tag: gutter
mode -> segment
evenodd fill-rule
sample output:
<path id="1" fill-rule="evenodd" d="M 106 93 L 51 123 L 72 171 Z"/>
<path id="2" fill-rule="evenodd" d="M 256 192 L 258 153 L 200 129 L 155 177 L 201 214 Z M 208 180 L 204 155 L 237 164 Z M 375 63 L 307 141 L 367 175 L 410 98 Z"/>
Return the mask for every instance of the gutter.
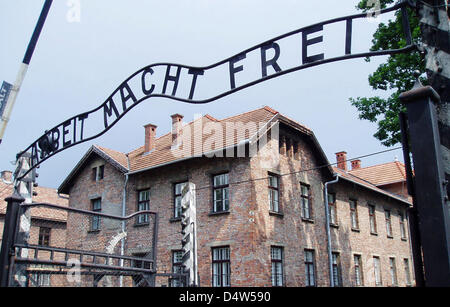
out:
<path id="1" fill-rule="evenodd" d="M 327 182 L 325 182 L 324 187 L 324 200 L 325 208 L 326 226 L 327 244 L 327 248 L 329 264 L 329 269 L 330 287 L 334 287 L 333 272 L 332 251 L 331 239 L 330 222 L 329 210 L 328 197 L 328 184 L 332 184 L 337 183 L 340 177 L 336 173 L 336 176 L 334 180 Z"/>

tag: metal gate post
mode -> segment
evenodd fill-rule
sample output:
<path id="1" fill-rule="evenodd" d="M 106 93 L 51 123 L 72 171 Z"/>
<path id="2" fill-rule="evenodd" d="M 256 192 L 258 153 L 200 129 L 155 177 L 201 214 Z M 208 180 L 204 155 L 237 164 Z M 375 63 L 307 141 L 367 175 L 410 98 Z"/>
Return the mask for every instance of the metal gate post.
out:
<path id="1" fill-rule="evenodd" d="M 9 273 L 10 271 L 10 259 L 11 253 L 14 253 L 13 248 L 17 227 L 18 216 L 20 205 L 25 199 L 17 195 L 13 195 L 5 199 L 7 203 L 7 208 L 4 225 L 2 241 L 1 249 L 0 254 L 0 287 L 7 287 L 10 279 Z"/>
<path id="2" fill-rule="evenodd" d="M 412 90 L 401 94 L 400 99 L 407 107 L 408 122 L 411 147 L 413 158 L 415 177 L 415 193 L 420 234 L 424 261 L 425 281 L 425 286 L 450 286 L 450 215 L 449 204 L 445 186 L 444 167 L 442 161 L 436 111 L 434 103 L 438 103 L 441 99 L 431 86 L 421 86 L 417 84 Z"/>
<path id="3" fill-rule="evenodd" d="M 425 280 L 423 268 L 422 249 L 421 239 L 419 230 L 419 226 L 416 199 L 414 187 L 414 178 L 412 170 L 412 165 L 410 157 L 410 144 L 408 126 L 406 113 L 401 112 L 399 115 L 400 126 L 401 130 L 402 138 L 403 153 L 405 165 L 407 188 L 408 192 L 412 197 L 413 206 L 407 209 L 407 219 L 409 226 L 409 233 L 411 245 L 411 249 L 413 260 L 415 281 L 416 283 L 416 287 L 425 287 Z"/>

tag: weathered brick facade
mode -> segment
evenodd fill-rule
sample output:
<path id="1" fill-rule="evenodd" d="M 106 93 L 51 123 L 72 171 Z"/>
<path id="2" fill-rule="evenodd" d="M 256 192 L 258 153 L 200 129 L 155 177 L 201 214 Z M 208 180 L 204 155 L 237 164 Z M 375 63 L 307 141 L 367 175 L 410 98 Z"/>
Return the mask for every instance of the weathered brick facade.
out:
<path id="1" fill-rule="evenodd" d="M 313 135 L 306 133 L 287 119 L 283 119 L 279 127 L 280 138 L 270 137 L 267 145 L 259 149 L 256 156 L 239 158 L 227 157 L 198 157 L 131 172 L 117 166 L 117 160 L 97 148 L 70 176 L 60 188 L 70 194 L 70 207 L 92 210 L 92 200 L 101 198 L 101 209 L 103 213 L 121 215 L 124 202 L 126 206 L 125 216 L 138 211 L 138 192 L 144 190 L 150 190 L 150 209 L 159 213 L 157 256 L 157 273 L 171 273 L 173 269 L 173 252 L 181 249 L 181 227 L 179 218 L 174 218 L 174 184 L 188 181 L 196 185 L 196 196 L 199 278 L 201 286 L 213 286 L 212 249 L 218 247 L 228 247 L 230 252 L 230 286 L 272 286 L 271 247 L 281 247 L 283 252 L 282 265 L 282 284 L 288 286 L 305 286 L 305 250 L 314 250 L 315 286 L 326 286 L 330 285 L 324 194 L 324 184 L 336 174 L 327 162 Z M 406 201 L 363 183 L 341 176 L 337 183 L 329 185 L 329 192 L 336 195 L 336 210 L 337 224 L 330 227 L 332 252 L 339 253 L 339 273 L 342 286 L 356 286 L 354 255 L 361 255 L 361 277 L 363 286 L 375 286 L 373 257 L 380 257 L 382 286 L 391 286 L 390 258 L 395 258 L 398 286 L 407 286 L 404 259 L 408 259 L 410 273 L 412 277 L 412 262 L 408 236 L 401 238 L 399 212 L 405 213 L 408 205 Z M 111 240 L 121 229 L 120 223 L 101 224 L 99 231 L 89 231 L 89 223 L 80 219 L 72 219 L 69 214 L 67 241 L 69 247 L 104 251 Z M 141 255 L 151 253 L 153 244 L 153 220 L 138 226 L 133 218 L 126 223 L 127 234 L 124 249 L 126 255 Z M 213 175 L 229 173 L 229 211 L 213 213 Z M 269 175 L 279 178 L 279 211 L 272 212 L 269 206 Z M 309 199 L 312 209 L 311 217 L 306 218 L 302 216 L 300 184 L 309 186 Z M 351 229 L 349 199 L 357 201 L 358 229 Z M 369 228 L 369 204 L 376 207 L 377 234 L 371 234 Z M 92 169 L 104 164 L 104 178 L 96 182 L 92 176 Z M 386 235 L 385 209 L 391 213 L 392 237 Z M 157 278 L 157 285 L 169 285 L 167 278 Z"/>

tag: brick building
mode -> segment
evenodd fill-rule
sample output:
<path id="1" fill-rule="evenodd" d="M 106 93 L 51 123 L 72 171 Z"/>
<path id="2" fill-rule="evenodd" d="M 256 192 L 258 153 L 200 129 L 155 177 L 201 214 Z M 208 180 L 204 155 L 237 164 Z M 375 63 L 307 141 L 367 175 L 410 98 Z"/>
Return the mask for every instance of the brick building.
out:
<path id="1" fill-rule="evenodd" d="M 172 115 L 172 131 L 157 138 L 155 125 L 144 126 L 144 145 L 126 154 L 98 146 L 92 146 L 77 164 L 58 189 L 59 193 L 69 194 L 71 207 L 118 215 L 128 215 L 147 208 L 159 213 L 157 257 L 157 270 L 161 273 L 178 272 L 181 246 L 180 205 L 181 186 L 188 181 L 195 184 L 197 219 L 199 279 L 201 286 L 330 286 L 330 279 L 338 286 L 403 286 L 413 284 L 412 267 L 406 216 L 406 210 L 410 204 L 404 197 L 394 194 L 347 170 L 344 152 L 337 154 L 339 163 L 337 168 L 331 167 L 312 130 L 268 107 L 220 120 L 208 115 L 198 118 L 185 125 L 180 114 Z M 121 225 L 98 220 L 82 224 L 69 218 L 67 226 L 67 248 L 90 248 L 101 251 L 120 230 Z M 127 234 L 123 248 L 125 254 L 138 256 L 152 253 L 152 236 L 151 217 L 142 216 L 126 223 Z M 177 281 L 159 279 L 157 285 L 177 285 Z M 325 206 L 330 206 L 330 223 L 326 222 Z M 327 181 L 327 195 L 323 190 Z"/>
<path id="2" fill-rule="evenodd" d="M 66 245 L 66 232 L 67 212 L 62 210 L 56 210 L 43 207 L 35 207 L 30 210 L 31 220 L 29 238 L 28 244 L 33 245 L 38 245 L 46 247 L 55 247 L 64 248 Z M 0 180 L 0 247 L 2 238 L 7 204 L 4 199 L 13 195 L 12 172 L 2 170 Z M 59 195 L 55 189 L 40 186 L 33 188 L 37 195 L 34 195 L 32 199 L 33 203 L 49 203 L 64 206 L 68 206 L 69 201 L 67 195 Z M 34 282 L 28 283 L 28 285 L 53 286 L 60 284 L 56 277 L 45 274 L 34 273 L 30 275 Z M 55 268 L 36 265 L 29 268 L 37 272 L 40 270 L 51 270 Z"/>

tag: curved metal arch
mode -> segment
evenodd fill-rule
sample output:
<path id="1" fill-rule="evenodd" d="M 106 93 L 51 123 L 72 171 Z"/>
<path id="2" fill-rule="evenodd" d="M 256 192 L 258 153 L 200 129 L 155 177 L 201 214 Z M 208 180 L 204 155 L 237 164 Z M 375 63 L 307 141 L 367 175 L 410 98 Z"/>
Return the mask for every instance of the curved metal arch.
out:
<path id="1" fill-rule="evenodd" d="M 405 28 L 405 35 L 407 44 L 404 48 L 397 49 L 373 51 L 354 54 L 349 54 L 332 58 L 318 60 L 308 63 L 296 66 L 285 70 L 281 70 L 248 83 L 236 87 L 212 97 L 201 100 L 188 99 L 166 94 L 149 94 L 135 101 L 131 106 L 127 108 L 100 132 L 91 136 L 72 143 L 55 150 L 36 161 L 32 160 L 30 169 L 21 176 L 18 180 L 23 178 L 33 169 L 49 158 L 58 153 L 75 145 L 86 142 L 101 136 L 116 124 L 125 114 L 143 101 L 153 97 L 166 98 L 186 103 L 195 104 L 205 104 L 224 97 L 246 88 L 289 73 L 324 64 L 351 59 L 396 54 L 412 51 L 418 47 L 411 41 L 411 33 L 409 27 L 409 23 L 404 22 Z M 131 80 L 138 75 L 157 67 L 162 66 L 167 68 L 174 67 L 191 71 L 206 71 L 230 62 L 242 55 L 246 54 L 273 43 L 284 38 L 300 33 L 308 29 L 344 21 L 353 21 L 354 19 L 367 18 L 367 13 L 363 13 L 342 17 L 336 18 L 297 29 L 276 37 L 254 46 L 223 60 L 208 66 L 198 67 L 181 64 L 169 63 L 162 62 L 149 65 L 142 68 L 131 75 L 119 85 L 105 101 L 104 103 L 89 111 L 78 114 L 57 125 L 51 129 L 46 131 L 42 136 L 17 155 L 18 158 L 28 151 L 35 149 L 36 151 L 42 141 L 49 137 L 49 133 L 58 129 L 66 123 L 83 118 L 106 107 L 108 102 Z M 407 17 L 406 12 L 406 8 L 411 5 L 407 0 L 389 8 L 383 9 L 377 13 L 383 14 L 402 9 L 402 13 Z"/>

